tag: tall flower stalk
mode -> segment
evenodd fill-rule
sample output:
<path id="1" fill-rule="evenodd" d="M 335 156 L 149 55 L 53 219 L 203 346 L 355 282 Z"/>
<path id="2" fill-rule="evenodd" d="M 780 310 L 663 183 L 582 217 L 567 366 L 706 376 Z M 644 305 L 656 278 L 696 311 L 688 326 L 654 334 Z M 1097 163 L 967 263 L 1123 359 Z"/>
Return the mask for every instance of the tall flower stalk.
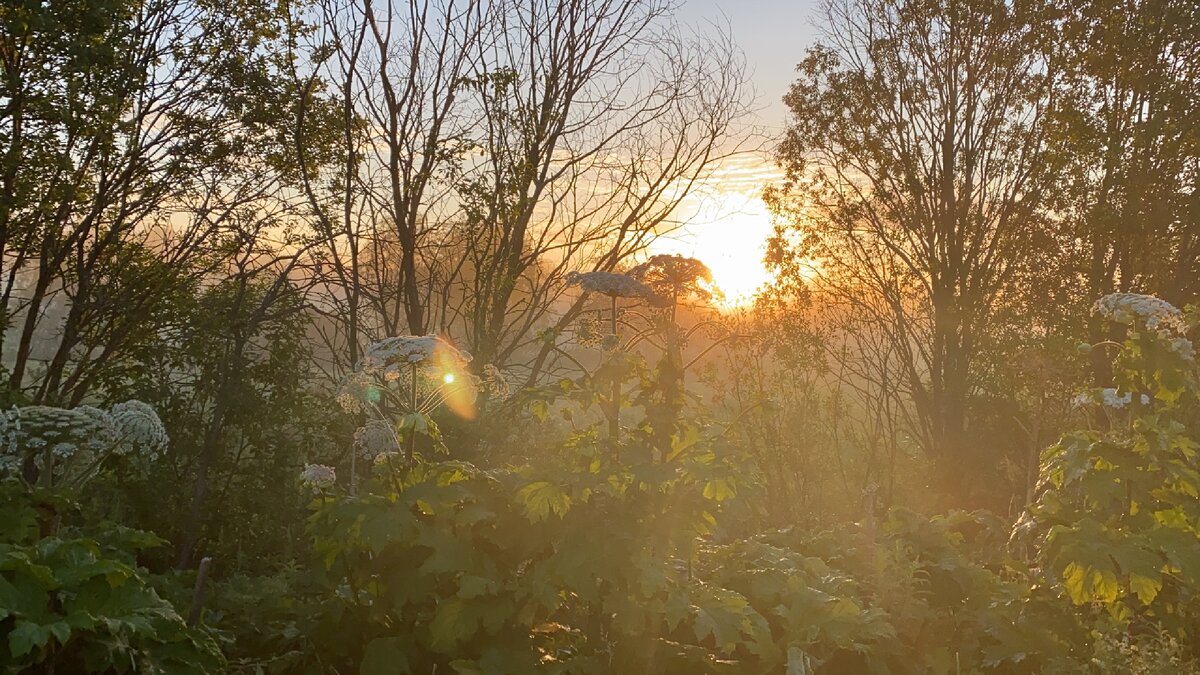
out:
<path id="1" fill-rule="evenodd" d="M 615 346 L 612 354 L 613 366 L 613 378 L 611 386 L 611 413 L 609 417 L 609 437 L 613 439 L 614 445 L 619 441 L 620 429 L 621 383 L 622 365 L 620 361 L 620 354 Z M 611 303 L 610 312 L 610 333 L 616 340 L 617 346 L 619 346 L 619 336 L 617 326 L 617 296 L 613 294 L 610 298 Z"/>
<path id="2" fill-rule="evenodd" d="M 678 255 L 656 255 L 630 271 L 630 276 L 647 285 L 663 302 L 668 309 L 662 323 L 665 345 L 663 358 L 658 367 L 657 379 L 661 398 L 652 417 L 652 443 L 664 458 L 670 450 L 671 438 L 683 408 L 685 365 L 683 361 L 683 347 L 686 340 L 677 322 L 677 312 L 681 299 L 694 298 L 706 301 L 712 298 L 711 286 L 713 279 L 710 269 L 697 259 Z"/>
<path id="3" fill-rule="evenodd" d="M 613 347 L 610 354 L 612 370 L 612 382 L 609 396 L 610 400 L 606 414 L 608 418 L 608 435 L 614 445 L 614 453 L 620 438 L 621 385 L 622 371 L 620 340 L 618 329 L 618 298 L 628 298 L 643 299 L 655 304 L 661 303 L 661 299 L 646 285 L 628 275 L 610 272 L 595 271 L 597 272 L 572 273 L 567 276 L 568 285 L 578 285 L 587 293 L 597 293 L 608 296 L 610 300 L 610 332 L 608 339 Z"/>

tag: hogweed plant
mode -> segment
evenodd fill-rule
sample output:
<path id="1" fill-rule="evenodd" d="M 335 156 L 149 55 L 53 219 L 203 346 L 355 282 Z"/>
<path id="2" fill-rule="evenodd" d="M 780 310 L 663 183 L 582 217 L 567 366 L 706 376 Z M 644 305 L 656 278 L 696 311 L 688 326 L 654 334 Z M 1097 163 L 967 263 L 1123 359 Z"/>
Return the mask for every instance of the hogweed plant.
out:
<path id="1" fill-rule="evenodd" d="M 1095 625 L 1094 636 L 1101 640 L 1101 625 L 1116 622 L 1121 630 L 1135 636 L 1163 630 L 1193 640 L 1195 628 L 1184 619 L 1200 609 L 1200 447 L 1195 439 L 1200 431 L 1200 388 L 1194 349 L 1187 335 L 1197 319 L 1156 297 L 1124 293 L 1102 297 L 1092 308 L 1096 316 L 1124 327 L 1123 340 L 1084 346 L 1083 351 L 1105 349 L 1113 355 L 1114 387 L 1084 392 L 1077 402 L 1103 409 L 1121 424 L 1069 434 L 1042 455 L 1036 499 L 1014 529 L 1013 542 L 1036 549 L 1036 567 Z"/>
<path id="2" fill-rule="evenodd" d="M 662 304 L 662 299 L 650 287 L 629 275 L 611 272 L 595 271 L 591 272 L 572 272 L 567 277 L 568 286 L 578 285 L 585 293 L 595 293 L 609 297 L 609 333 L 602 339 L 602 344 L 610 359 L 610 365 L 613 371 L 610 395 L 606 413 L 608 420 L 608 434 L 615 447 L 619 441 L 620 431 L 621 388 L 620 337 L 618 329 L 618 300 L 623 298 L 628 299 L 641 299 L 653 304 Z"/>
<path id="3" fill-rule="evenodd" d="M 78 489 L 98 474 L 107 461 L 120 458 L 136 469 L 156 460 L 165 452 L 170 438 L 153 407 L 141 401 L 130 400 L 111 406 L 108 410 L 86 405 L 70 409 L 42 406 L 15 407 L 0 413 L 0 473 L 43 488 L 60 487 Z"/>
<path id="4" fill-rule="evenodd" d="M 666 456 L 684 404 L 684 377 L 688 366 L 683 359 L 683 348 L 694 333 L 704 327 L 707 322 L 700 321 L 684 332 L 678 324 L 678 308 L 682 302 L 693 299 L 708 301 L 715 297 L 712 271 L 698 259 L 677 255 L 656 255 L 631 270 L 630 275 L 650 287 L 657 296 L 664 300 L 660 305 L 666 309 L 655 320 L 664 339 L 663 357 L 657 368 L 658 399 L 650 406 L 652 443 L 658 456 Z"/>
<path id="5" fill-rule="evenodd" d="M 417 436 L 425 436 L 440 448 L 440 432 L 430 415 L 444 405 L 459 417 L 474 418 L 477 389 L 477 379 L 466 369 L 472 357 L 437 335 L 389 337 L 369 345 L 353 372 L 344 380 L 338 395 L 338 401 L 347 412 L 366 414 L 369 420 L 355 432 L 355 446 L 351 456 L 351 491 L 357 486 L 357 459 L 361 457 L 373 462 L 382 461 L 390 465 L 394 456 L 403 449 L 406 467 L 411 469 L 415 460 Z"/>

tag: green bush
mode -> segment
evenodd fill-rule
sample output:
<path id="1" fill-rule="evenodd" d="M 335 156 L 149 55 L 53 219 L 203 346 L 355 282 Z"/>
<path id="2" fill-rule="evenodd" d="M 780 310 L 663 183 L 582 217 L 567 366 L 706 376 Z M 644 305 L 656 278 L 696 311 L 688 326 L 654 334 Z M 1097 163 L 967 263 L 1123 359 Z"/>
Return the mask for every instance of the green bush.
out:
<path id="1" fill-rule="evenodd" d="M 155 591 L 145 571 L 137 566 L 136 553 L 165 543 L 154 535 L 113 525 L 82 530 L 70 526 L 53 531 L 67 503 L 61 496 L 31 492 L 11 482 L 4 485 L 0 499 L 0 522 L 5 523 L 0 538 L 0 662 L 10 673 L 31 670 L 66 672 L 210 673 L 222 670 L 224 661 L 216 642 L 204 631 L 189 628 L 175 609 Z"/>

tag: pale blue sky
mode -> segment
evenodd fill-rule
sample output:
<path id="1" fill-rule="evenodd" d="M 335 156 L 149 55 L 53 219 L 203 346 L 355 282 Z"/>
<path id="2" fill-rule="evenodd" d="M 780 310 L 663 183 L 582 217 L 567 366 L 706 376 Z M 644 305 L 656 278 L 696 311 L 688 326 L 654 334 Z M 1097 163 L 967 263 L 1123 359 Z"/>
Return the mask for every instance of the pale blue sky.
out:
<path id="1" fill-rule="evenodd" d="M 772 128 L 781 128 L 785 120 L 784 108 L 780 100 L 793 79 L 795 65 L 803 58 L 804 51 L 815 39 L 814 16 L 819 6 L 817 0 L 681 0 L 679 18 L 683 23 L 696 24 L 706 21 L 728 22 L 734 38 L 745 53 L 751 71 L 760 106 L 764 106 L 761 123 Z"/>

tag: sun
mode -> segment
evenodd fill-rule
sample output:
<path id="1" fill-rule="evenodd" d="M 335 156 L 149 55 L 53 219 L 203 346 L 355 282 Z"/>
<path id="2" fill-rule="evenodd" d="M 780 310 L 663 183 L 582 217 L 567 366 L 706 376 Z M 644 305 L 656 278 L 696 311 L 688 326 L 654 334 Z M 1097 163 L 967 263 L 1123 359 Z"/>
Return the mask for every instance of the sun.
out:
<path id="1" fill-rule="evenodd" d="M 715 192 L 704 195 L 702 203 L 680 232 L 658 239 L 651 247 L 651 253 L 679 254 L 696 258 L 706 264 L 713 273 L 713 284 L 720 292 L 719 304 L 727 308 L 741 307 L 753 302 L 756 293 L 772 280 L 772 275 L 763 262 L 767 242 L 773 231 L 771 215 L 759 195 L 740 192 Z"/>

